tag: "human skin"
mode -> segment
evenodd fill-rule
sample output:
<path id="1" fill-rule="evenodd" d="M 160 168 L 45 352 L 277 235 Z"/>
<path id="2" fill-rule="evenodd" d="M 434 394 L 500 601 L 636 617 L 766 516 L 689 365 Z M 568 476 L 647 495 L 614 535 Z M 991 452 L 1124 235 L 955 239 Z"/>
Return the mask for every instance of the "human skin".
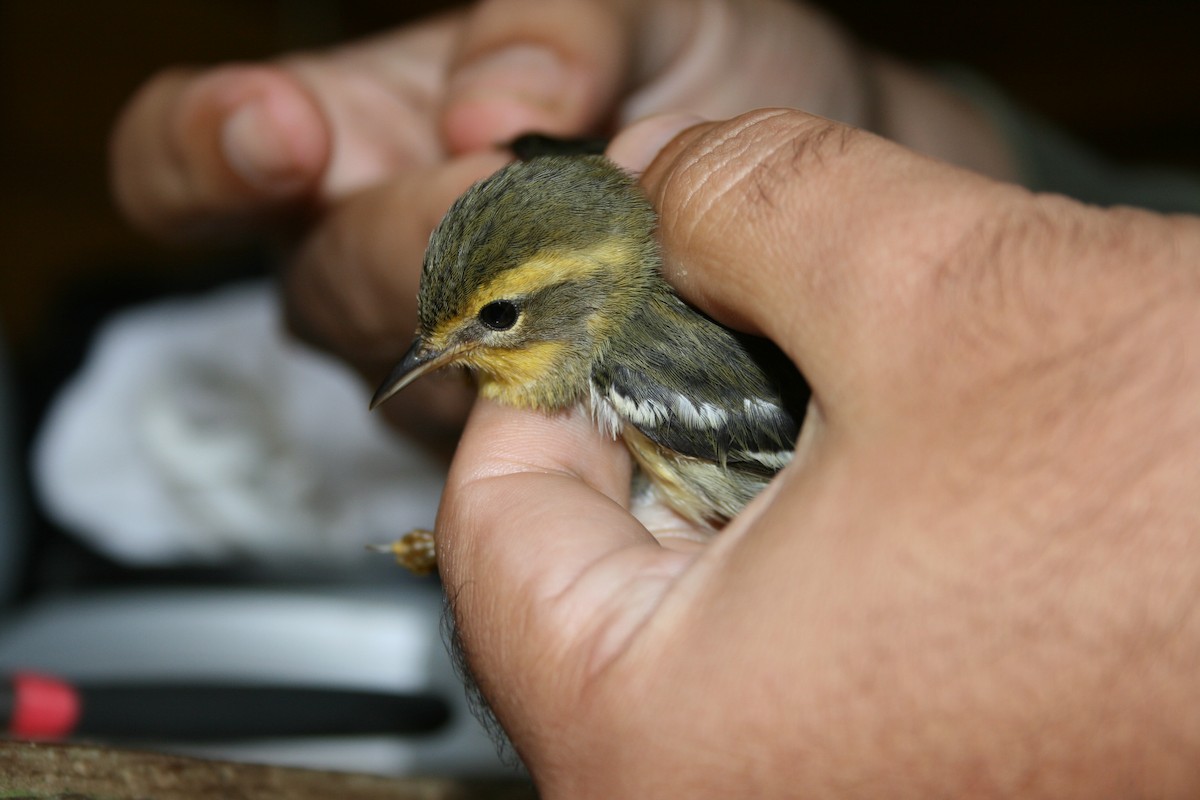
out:
<path id="1" fill-rule="evenodd" d="M 671 142 L 643 179 L 661 214 L 668 276 L 688 298 L 726 322 L 773 337 L 809 376 L 816 394 L 794 465 L 710 546 L 659 545 L 624 509 L 630 469 L 621 448 L 596 436 L 588 421 L 478 406 L 454 464 L 438 529 L 441 566 L 478 679 L 546 796 L 1197 796 L 1197 741 L 1197 512 L 1196 220 L 1097 210 L 981 178 L 1015 176 L 1002 140 L 962 99 L 896 64 L 862 52 L 822 17 L 791 3 L 674 3 L 556 2 L 493 0 L 466 11 L 325 52 L 156 77 L 131 101 L 113 135 L 113 186 L 130 220 L 163 238 L 281 234 L 292 242 L 284 286 L 293 327 L 376 379 L 410 341 L 418 267 L 429 231 L 455 195 L 505 160 L 486 146 L 532 128 L 571 135 L 665 109 L 724 119 L 761 106 L 792 106 L 876 130 L 909 150 L 793 112 L 692 129 L 678 140 L 657 120 L 618 137 L 611 154 L 634 170 L 647 166 L 654 143 Z M 462 386 L 417 383 L 386 408 L 415 431 L 452 436 L 470 400 Z M 974 170 L 975 175 L 914 155 L 913 149 Z"/>
<path id="2" fill-rule="evenodd" d="M 782 0 L 556 0 L 490 0 L 457 12 L 321 52 L 290 54 L 265 63 L 223 65 L 208 69 L 169 69 L 149 80 L 129 102 L 113 131 L 110 161 L 114 194 L 129 220 L 163 239 L 182 241 L 227 236 L 268 236 L 288 243 L 283 285 L 289 324 L 297 334 L 343 358 L 375 384 L 404 351 L 415 327 L 414 302 L 421 258 L 430 231 L 454 197 L 506 160 L 493 146 L 530 130 L 566 135 L 606 132 L 644 115 L 670 110 L 723 119 L 760 106 L 790 106 L 873 129 L 909 146 L 990 175 L 1014 176 L 1007 147 L 980 112 L 938 83 L 861 48 L 835 24 L 811 8 Z M 443 442 L 455 438 L 472 394 L 463 383 L 434 377 L 412 387 L 383 409 L 391 419 L 419 436 Z"/>
<path id="3" fill-rule="evenodd" d="M 709 125 L 659 119 L 636 126 L 615 140 L 609 155 L 636 171 L 658 211 L 668 275 L 688 299 L 728 324 L 772 337 L 808 376 L 815 395 L 792 466 L 705 548 L 658 540 L 629 511 L 629 458 L 582 414 L 549 417 L 478 402 L 453 463 L 437 527 L 439 562 L 465 653 L 484 693 L 546 797 L 923 797 L 1093 798 L 1196 797 L 1200 787 L 1200 620 L 1195 611 L 1200 568 L 1200 219 L 1119 208 L 1104 210 L 1025 190 L 921 156 L 864 132 L 794 111 L 765 110 Z"/>

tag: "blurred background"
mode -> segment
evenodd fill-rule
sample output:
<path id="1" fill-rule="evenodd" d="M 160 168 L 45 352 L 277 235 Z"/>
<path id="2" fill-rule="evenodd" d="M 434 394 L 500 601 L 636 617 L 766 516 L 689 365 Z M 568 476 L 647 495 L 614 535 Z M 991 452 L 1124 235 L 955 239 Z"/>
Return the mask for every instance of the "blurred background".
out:
<path id="1" fill-rule="evenodd" d="M 167 249 L 144 239 L 122 223 L 109 200 L 105 174 L 107 134 L 120 106 L 142 81 L 164 66 L 261 58 L 290 49 L 319 46 L 384 28 L 449 3 L 312 0 L 117 0 L 105 4 L 77 0 L 1 0 L 0 5 L 0 344 L 7 353 L 18 503 L 24 510 L 24 555 L 14 562 L 16 582 L 6 599 L 20 603 L 83 589 L 211 583 L 212 573 L 196 569 L 130 569 L 80 543 L 46 515 L 29 489 L 28 450 L 51 398 L 82 361 L 98 323 L 120 307 L 169 294 L 189 293 L 262 271 L 263 259 L 253 249 Z M 1117 161 L 1200 171 L 1200 4 L 1190 0 L 1116 1 L 1022 0 L 964 3 L 959 0 L 923 0 L 919 3 L 831 0 L 824 6 L 868 43 L 917 63 L 964 65 L 993 82 L 1011 98 Z"/>
<path id="2" fill-rule="evenodd" d="M 164 66 L 259 58 L 298 47 L 315 47 L 376 30 L 450 4 L 427 0 L 400 3 L 375 0 L 125 0 L 102 4 L 73 0 L 5 0 L 0 5 L 0 330 L 15 371 L 17 430 L 29 434 L 35 427 L 47 397 L 77 364 L 92 327 L 111 307 L 170 288 L 204 285 L 229 277 L 212 269 L 219 262 L 224 273 L 255 269 L 253 254 L 162 248 L 135 233 L 115 214 L 106 185 L 105 150 L 110 126 L 121 104 L 145 78 Z M 972 3 L 927 0 L 917 3 L 832 0 L 824 5 L 869 43 L 917 62 L 963 64 L 987 77 L 1013 98 L 1116 160 L 1200 169 L 1200 53 L 1195 37 L 1200 27 L 1200 4 L 1186 0 L 1119 1 L 1017 0 Z M 31 506 L 33 526 L 51 536 L 54 530 Z"/>
<path id="3" fill-rule="evenodd" d="M 112 269 L 156 279 L 189 271 L 204 254 L 158 249 L 128 229 L 111 209 L 105 179 L 105 148 L 110 125 L 121 103 L 154 71 L 168 65 L 259 58 L 296 47 L 318 46 L 381 28 L 450 3 L 425 0 L 398 3 L 367 0 L 118 0 L 106 4 L 71 0 L 3 0 L 0 11 L 0 322 L 18 363 L 26 362 L 45 334 L 50 309 L 75 282 Z M 993 80 L 1013 98 L 1117 159 L 1200 167 L 1200 53 L 1195 37 L 1200 27 L 1200 4 L 1186 0 L 1129 1 L 1013 0 L 971 3 L 925 0 L 919 3 L 830 0 L 825 6 L 870 44 L 917 61 L 964 63 Z"/>

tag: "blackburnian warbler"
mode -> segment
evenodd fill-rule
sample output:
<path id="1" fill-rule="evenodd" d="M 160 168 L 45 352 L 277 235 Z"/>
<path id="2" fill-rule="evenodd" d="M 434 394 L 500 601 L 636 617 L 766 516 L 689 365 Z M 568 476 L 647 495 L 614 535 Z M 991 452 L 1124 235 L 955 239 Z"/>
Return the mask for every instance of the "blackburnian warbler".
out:
<path id="1" fill-rule="evenodd" d="M 583 404 L 605 434 L 623 439 L 640 469 L 664 501 L 687 520 L 712 529 L 734 516 L 791 458 L 808 390 L 794 372 L 784 376 L 764 367 L 762 343 L 726 329 L 683 302 L 661 276 L 654 210 L 631 177 L 602 155 L 548 155 L 513 163 L 472 187 L 454 203 L 432 235 L 425 257 L 418 299 L 419 329 L 411 348 L 375 394 L 372 409 L 422 375 L 448 365 L 463 365 L 476 373 L 481 394 L 509 406 L 555 412 Z"/>

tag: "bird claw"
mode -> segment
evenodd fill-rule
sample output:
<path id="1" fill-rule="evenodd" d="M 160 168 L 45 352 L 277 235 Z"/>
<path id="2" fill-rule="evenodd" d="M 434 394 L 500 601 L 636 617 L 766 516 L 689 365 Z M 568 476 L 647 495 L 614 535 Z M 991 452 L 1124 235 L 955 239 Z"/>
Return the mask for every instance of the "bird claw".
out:
<path id="1" fill-rule="evenodd" d="M 413 529 L 390 544 L 368 545 L 368 549 L 374 552 L 393 554 L 397 564 L 404 567 L 414 575 L 424 576 L 433 572 L 437 567 L 435 541 L 433 531 L 425 529 Z"/>

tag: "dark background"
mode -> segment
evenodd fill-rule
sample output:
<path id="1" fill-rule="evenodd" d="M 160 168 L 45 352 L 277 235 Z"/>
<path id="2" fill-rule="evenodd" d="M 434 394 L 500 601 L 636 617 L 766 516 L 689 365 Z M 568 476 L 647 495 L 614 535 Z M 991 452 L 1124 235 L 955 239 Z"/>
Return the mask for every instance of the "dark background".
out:
<path id="1" fill-rule="evenodd" d="M 0 0 L 0 332 L 16 364 L 23 437 L 32 433 L 45 399 L 79 358 L 90 327 L 106 307 L 139 293 L 134 287 L 188 281 L 205 272 L 214 254 L 158 247 L 131 231 L 116 214 L 107 196 L 105 150 L 109 128 L 122 102 L 154 71 L 170 64 L 261 58 L 290 48 L 315 46 L 385 27 L 446 3 L 313 0 Z M 1200 168 L 1200 2 L 1179 0 L 1067 2 L 1063 0 L 924 0 L 920 3 L 832 0 L 825 6 L 867 42 L 916 62 L 954 62 L 987 76 L 1012 97 L 1117 160 Z"/>

